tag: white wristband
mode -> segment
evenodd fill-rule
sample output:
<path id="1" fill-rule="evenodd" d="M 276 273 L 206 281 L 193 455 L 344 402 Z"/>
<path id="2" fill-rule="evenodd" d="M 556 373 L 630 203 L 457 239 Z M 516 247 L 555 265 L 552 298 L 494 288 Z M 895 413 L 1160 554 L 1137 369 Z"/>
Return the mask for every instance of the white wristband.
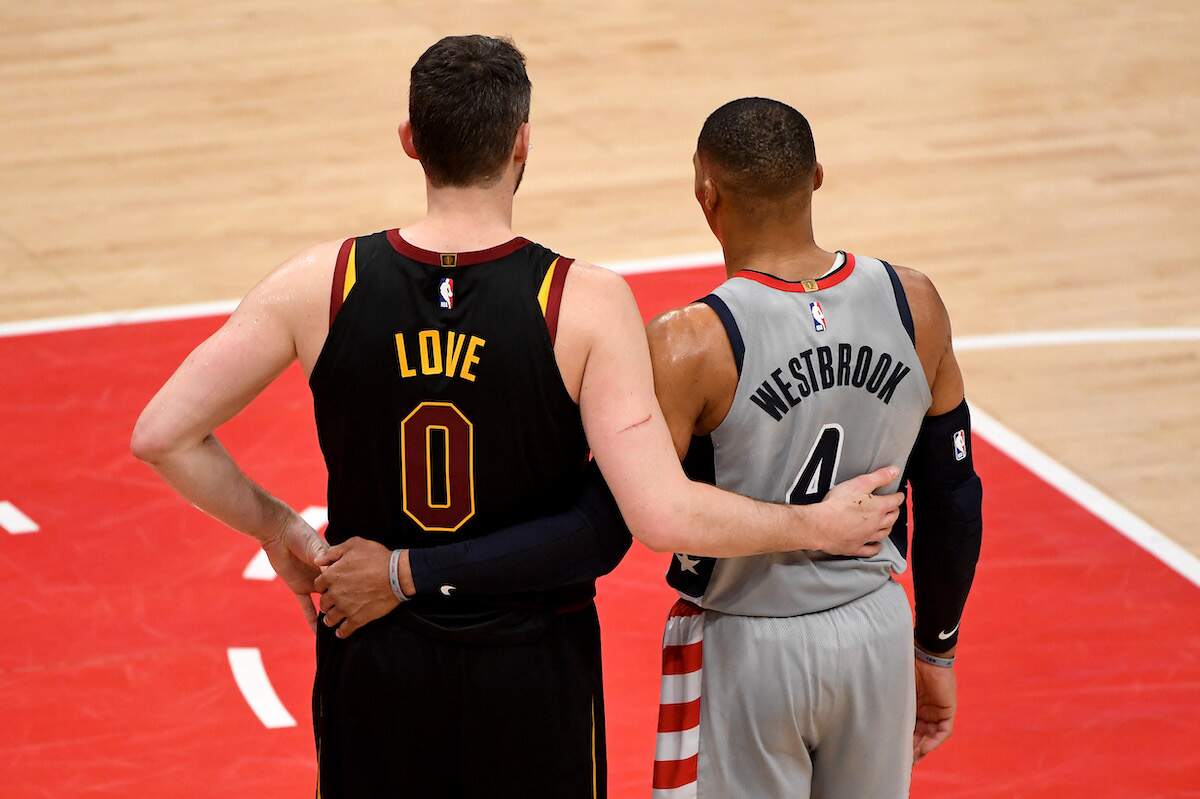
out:
<path id="1" fill-rule="evenodd" d="M 924 663 L 942 668 L 949 668 L 953 666 L 955 661 L 954 656 L 946 657 L 942 657 L 934 655 L 925 651 L 918 646 L 914 646 L 914 654 L 916 659 Z"/>
<path id="2" fill-rule="evenodd" d="M 398 572 L 399 560 L 402 550 L 396 549 L 391 552 L 389 566 L 389 577 L 391 589 L 398 601 L 402 603 L 410 599 L 403 591 L 400 585 Z"/>

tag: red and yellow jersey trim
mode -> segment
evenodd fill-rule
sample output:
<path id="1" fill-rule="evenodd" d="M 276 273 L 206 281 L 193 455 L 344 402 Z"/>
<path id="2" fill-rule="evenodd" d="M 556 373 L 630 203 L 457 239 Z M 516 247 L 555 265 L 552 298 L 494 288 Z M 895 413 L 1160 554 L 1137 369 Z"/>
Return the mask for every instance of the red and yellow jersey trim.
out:
<path id="1" fill-rule="evenodd" d="M 545 318 L 552 345 L 555 342 L 563 291 L 567 274 L 575 259 L 556 257 L 547 270 L 542 282 L 537 296 L 539 305 Z"/>
<path id="2" fill-rule="evenodd" d="M 355 258 L 356 248 L 356 238 L 351 238 L 344 241 L 341 246 L 336 261 L 331 290 L 330 312 L 329 321 L 331 328 L 335 318 L 355 284 L 357 279 Z"/>
<path id="3" fill-rule="evenodd" d="M 853 253 L 846 252 L 844 264 L 825 277 L 815 280 L 788 281 L 756 270 L 745 269 L 738 272 L 732 277 L 747 279 L 781 291 L 804 293 L 823 290 L 831 288 L 846 280 L 854 271 L 856 262 Z"/>
<path id="4" fill-rule="evenodd" d="M 387 240 L 397 252 L 417 262 L 434 266 L 457 267 L 468 266 L 500 259 L 508 256 L 530 243 L 526 238 L 516 237 L 505 243 L 483 250 L 454 253 L 438 253 L 420 248 L 406 241 L 397 228 L 386 231 Z"/>

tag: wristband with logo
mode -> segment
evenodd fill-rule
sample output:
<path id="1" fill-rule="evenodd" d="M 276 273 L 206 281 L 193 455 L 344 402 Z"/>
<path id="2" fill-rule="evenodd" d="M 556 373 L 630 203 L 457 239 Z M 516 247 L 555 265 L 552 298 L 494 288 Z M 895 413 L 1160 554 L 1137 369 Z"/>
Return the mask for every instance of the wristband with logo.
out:
<path id="1" fill-rule="evenodd" d="M 945 668 L 951 668 L 954 664 L 955 660 L 955 656 L 945 657 L 934 655 L 925 651 L 918 646 L 914 646 L 914 654 L 916 659 L 922 662 L 936 667 Z"/>

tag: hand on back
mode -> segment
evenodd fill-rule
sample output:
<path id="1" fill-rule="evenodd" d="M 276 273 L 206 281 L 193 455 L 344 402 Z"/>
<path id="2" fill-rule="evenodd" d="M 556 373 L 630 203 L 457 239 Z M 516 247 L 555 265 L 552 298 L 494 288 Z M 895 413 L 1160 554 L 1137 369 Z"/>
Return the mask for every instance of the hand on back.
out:
<path id="1" fill-rule="evenodd" d="M 264 542 L 262 546 L 275 572 L 296 596 L 309 626 L 315 630 L 317 615 L 310 595 L 316 591 L 314 583 L 321 571 L 315 564 L 327 547 L 316 531 L 297 515 L 278 535 Z"/>
<path id="2" fill-rule="evenodd" d="M 844 482 L 832 488 L 821 503 L 804 507 L 812 513 L 818 530 L 819 549 L 830 554 L 860 557 L 871 557 L 880 551 L 882 541 L 890 532 L 897 519 L 904 496 L 901 492 L 878 496 L 873 492 L 895 481 L 899 471 L 894 467 L 887 467 Z"/>

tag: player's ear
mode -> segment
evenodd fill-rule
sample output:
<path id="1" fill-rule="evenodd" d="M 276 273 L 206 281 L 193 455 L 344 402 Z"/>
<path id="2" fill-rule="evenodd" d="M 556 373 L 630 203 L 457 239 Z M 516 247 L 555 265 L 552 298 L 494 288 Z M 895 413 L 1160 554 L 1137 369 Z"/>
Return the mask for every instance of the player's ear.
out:
<path id="1" fill-rule="evenodd" d="M 409 119 L 405 119 L 398 130 L 404 152 L 412 159 L 419 160 L 419 156 L 415 147 L 411 122 Z"/>
<path id="2" fill-rule="evenodd" d="M 524 122 L 518 129 L 514 143 L 513 158 L 515 162 L 521 163 L 527 160 L 531 145 L 531 127 L 529 122 Z"/>
<path id="3" fill-rule="evenodd" d="M 812 190 L 815 191 L 821 188 L 823 184 L 824 173 L 823 172 L 823 168 L 819 161 L 817 162 L 814 169 L 813 182 Z"/>
<path id="4" fill-rule="evenodd" d="M 721 199 L 719 189 L 711 177 L 703 177 L 697 194 L 697 198 L 706 214 L 714 214 L 720 204 Z"/>

